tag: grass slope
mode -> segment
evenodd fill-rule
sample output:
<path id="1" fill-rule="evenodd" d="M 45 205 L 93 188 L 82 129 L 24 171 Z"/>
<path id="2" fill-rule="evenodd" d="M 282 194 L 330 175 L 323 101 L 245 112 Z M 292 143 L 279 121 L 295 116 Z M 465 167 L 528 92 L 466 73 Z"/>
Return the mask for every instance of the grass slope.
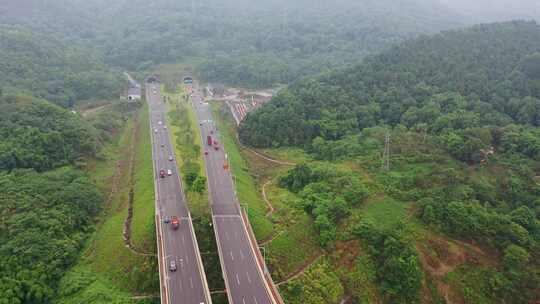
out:
<path id="1" fill-rule="evenodd" d="M 154 212 L 154 192 L 152 179 L 152 167 L 150 137 L 148 129 L 148 109 L 146 105 L 140 112 L 137 123 L 133 120 L 129 121 L 111 144 L 105 148 L 102 159 L 91 163 L 90 174 L 107 197 L 113 188 L 117 188 L 110 198 L 99 224 L 79 262 L 61 282 L 61 298 L 58 303 L 96 303 L 131 303 L 130 294 L 151 293 L 158 293 L 159 286 L 156 257 L 138 255 L 125 246 L 122 234 L 128 207 L 128 195 L 130 187 L 129 165 L 130 149 L 135 143 L 134 188 L 132 231 L 132 242 L 138 250 L 155 253 Z M 133 129 L 139 127 L 138 139 L 132 137 Z M 115 171 L 120 174 L 117 178 L 113 178 Z M 115 179 L 119 184 L 113 186 Z M 144 300 L 138 303 L 148 302 Z"/>

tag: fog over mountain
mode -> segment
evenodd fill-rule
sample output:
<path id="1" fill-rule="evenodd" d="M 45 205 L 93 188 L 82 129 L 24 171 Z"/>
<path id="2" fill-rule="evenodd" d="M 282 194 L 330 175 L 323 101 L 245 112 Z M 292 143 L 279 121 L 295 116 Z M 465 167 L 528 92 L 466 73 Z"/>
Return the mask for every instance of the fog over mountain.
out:
<path id="1" fill-rule="evenodd" d="M 514 19 L 540 19 L 540 1 L 534 0 L 436 0 L 467 19 L 471 22 L 479 22 L 504 21 Z"/>

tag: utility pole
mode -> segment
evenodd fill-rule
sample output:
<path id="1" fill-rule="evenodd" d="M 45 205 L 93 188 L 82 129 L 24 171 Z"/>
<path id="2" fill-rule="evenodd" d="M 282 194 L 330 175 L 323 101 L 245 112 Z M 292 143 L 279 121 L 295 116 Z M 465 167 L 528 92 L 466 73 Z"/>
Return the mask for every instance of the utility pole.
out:
<path id="1" fill-rule="evenodd" d="M 385 136 L 385 144 L 382 161 L 382 169 L 386 171 L 389 171 L 390 165 L 390 133 L 387 129 Z"/>

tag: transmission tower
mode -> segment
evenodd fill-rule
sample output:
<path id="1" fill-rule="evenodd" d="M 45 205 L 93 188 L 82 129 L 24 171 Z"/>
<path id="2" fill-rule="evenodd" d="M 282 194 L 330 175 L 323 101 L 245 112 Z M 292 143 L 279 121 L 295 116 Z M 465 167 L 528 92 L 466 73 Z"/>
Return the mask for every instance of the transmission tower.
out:
<path id="1" fill-rule="evenodd" d="M 388 130 L 385 135 L 385 144 L 382 161 L 382 169 L 386 171 L 388 171 L 390 167 L 390 133 Z"/>

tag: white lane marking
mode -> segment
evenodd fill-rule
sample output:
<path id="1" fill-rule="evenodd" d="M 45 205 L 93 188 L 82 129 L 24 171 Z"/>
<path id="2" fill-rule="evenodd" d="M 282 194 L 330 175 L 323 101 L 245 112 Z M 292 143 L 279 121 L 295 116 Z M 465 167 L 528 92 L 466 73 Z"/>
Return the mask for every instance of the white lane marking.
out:
<path id="1" fill-rule="evenodd" d="M 245 256 L 244 257 L 243 251 L 240 251 L 241 260 L 244 260 Z"/>
<path id="2" fill-rule="evenodd" d="M 242 300 L 243 304 L 246 304 L 245 299 L 243 297 Z"/>
<path id="3" fill-rule="evenodd" d="M 252 298 L 254 299 L 254 303 L 257 304 L 258 304 L 258 302 L 255 296 Z"/>
<path id="4" fill-rule="evenodd" d="M 194 287 L 194 286 L 192 278 L 190 276 L 190 283 L 192 290 Z"/>
<path id="5" fill-rule="evenodd" d="M 185 236 L 182 236 L 182 242 L 185 247 Z"/>
<path id="6" fill-rule="evenodd" d="M 180 291 L 182 292 L 183 291 L 183 287 L 182 280 L 179 280 Z"/>
<path id="7" fill-rule="evenodd" d="M 232 252 L 231 250 L 230 255 L 232 260 L 234 261 L 234 257 Z"/>
<path id="8" fill-rule="evenodd" d="M 239 278 L 238 273 L 236 275 L 237 283 L 240 287 L 240 282 Z"/>
<path id="9" fill-rule="evenodd" d="M 215 218 L 219 218 L 223 224 L 223 222 L 224 222 L 226 218 L 241 218 L 241 216 L 239 215 L 216 215 L 212 216 Z"/>
<path id="10" fill-rule="evenodd" d="M 246 272 L 247 277 L 247 281 L 248 281 L 250 285 L 251 283 L 251 279 L 248 272 Z"/>

